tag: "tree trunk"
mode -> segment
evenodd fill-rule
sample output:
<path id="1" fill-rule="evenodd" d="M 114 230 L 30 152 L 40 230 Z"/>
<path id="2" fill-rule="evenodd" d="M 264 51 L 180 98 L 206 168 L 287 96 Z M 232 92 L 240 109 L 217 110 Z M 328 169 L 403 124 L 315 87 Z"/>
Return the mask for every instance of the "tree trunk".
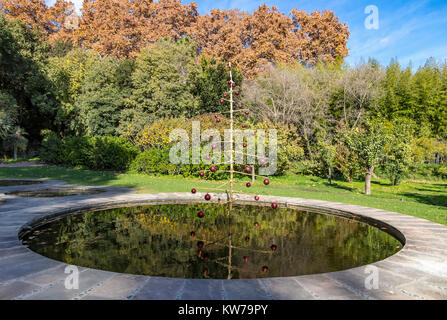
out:
<path id="1" fill-rule="evenodd" d="M 331 185 L 332 181 L 332 170 L 331 166 L 328 166 L 328 184 Z"/>
<path id="2" fill-rule="evenodd" d="M 13 154 L 14 160 L 17 160 L 17 145 L 14 145 L 13 149 L 13 153 L 15 154 Z"/>
<path id="3" fill-rule="evenodd" d="M 369 168 L 368 168 L 366 173 L 365 180 L 365 193 L 366 195 L 370 195 L 371 193 L 371 178 L 374 171 L 374 166 Z"/>

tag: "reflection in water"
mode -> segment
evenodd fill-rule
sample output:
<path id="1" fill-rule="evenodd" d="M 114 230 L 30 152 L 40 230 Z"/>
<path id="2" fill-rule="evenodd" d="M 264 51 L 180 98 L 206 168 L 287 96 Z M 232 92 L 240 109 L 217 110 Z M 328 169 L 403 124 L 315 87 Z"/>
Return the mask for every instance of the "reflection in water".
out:
<path id="1" fill-rule="evenodd" d="M 290 276 L 335 271 L 362 265 L 383 259 L 397 252 L 401 246 L 400 242 L 385 232 L 362 223 L 338 217 L 283 208 L 278 209 L 246 205 L 234 205 L 231 214 L 227 204 L 190 204 L 167 204 L 139 207 L 128 207 L 98 211 L 65 217 L 42 226 L 24 236 L 23 243 L 42 255 L 71 264 L 124 273 L 187 278 L 214 278 L 218 279 Z M 204 216 L 200 219 L 198 211 L 204 211 Z"/>

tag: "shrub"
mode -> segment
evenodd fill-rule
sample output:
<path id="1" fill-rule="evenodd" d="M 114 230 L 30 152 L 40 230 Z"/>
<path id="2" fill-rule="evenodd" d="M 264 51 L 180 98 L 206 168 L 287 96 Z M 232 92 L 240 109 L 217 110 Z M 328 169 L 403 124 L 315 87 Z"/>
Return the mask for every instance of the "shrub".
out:
<path id="1" fill-rule="evenodd" d="M 123 138 L 109 136 L 101 137 L 69 136 L 61 139 L 54 133 L 50 131 L 45 131 L 40 151 L 40 158 L 44 161 L 52 164 L 65 165 L 71 167 L 84 167 L 96 170 L 113 170 L 122 171 L 127 169 L 137 154 L 138 150 Z"/>
<path id="2" fill-rule="evenodd" d="M 126 170 L 137 155 L 138 151 L 137 148 L 132 145 L 123 138 L 121 137 L 105 136 L 103 137 L 95 137 L 89 139 L 89 160 L 88 167 L 97 170 L 114 170 L 121 171 Z"/>

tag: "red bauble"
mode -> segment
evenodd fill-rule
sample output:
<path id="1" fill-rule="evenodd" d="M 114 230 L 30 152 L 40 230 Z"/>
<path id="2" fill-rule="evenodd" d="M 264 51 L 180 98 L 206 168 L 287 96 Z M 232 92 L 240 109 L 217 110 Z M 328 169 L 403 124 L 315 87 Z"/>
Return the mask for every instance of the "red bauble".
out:
<path id="1" fill-rule="evenodd" d="M 204 242 L 202 241 L 198 241 L 197 244 L 198 248 L 202 248 L 204 246 Z M 201 249 L 199 252 L 201 253 Z"/>
<path id="2" fill-rule="evenodd" d="M 200 248 L 198 251 L 198 256 L 201 257 L 203 253 L 203 252 Z"/>
<path id="3" fill-rule="evenodd" d="M 238 105 L 239 109 L 242 109 L 243 108 L 242 104 L 240 104 Z"/>
<path id="4" fill-rule="evenodd" d="M 212 149 L 216 149 L 217 148 L 217 144 L 212 144 Z"/>
<path id="5" fill-rule="evenodd" d="M 218 117 L 216 120 L 217 123 L 220 123 L 221 121 L 220 117 L 219 119 Z"/>
<path id="6" fill-rule="evenodd" d="M 210 158 L 210 155 L 206 155 L 206 160 L 210 160 L 211 156 Z"/>
<path id="7" fill-rule="evenodd" d="M 207 193 L 204 198 L 205 198 L 205 200 L 209 201 L 211 199 L 211 195 Z"/>
<path id="8" fill-rule="evenodd" d="M 247 182 L 246 185 L 247 188 L 251 187 L 251 183 L 249 182 Z"/>
<path id="9" fill-rule="evenodd" d="M 232 86 L 233 88 L 237 86 L 236 85 L 233 81 Z"/>
<path id="10" fill-rule="evenodd" d="M 203 213 L 205 212 L 201 211 L 198 213 L 198 217 L 201 218 L 203 218 L 205 214 Z"/>
<path id="11" fill-rule="evenodd" d="M 266 162 L 267 161 L 263 158 L 262 158 L 260 159 L 259 160 L 260 164 L 264 165 Z"/>
<path id="12" fill-rule="evenodd" d="M 222 96 L 225 98 L 227 98 L 227 94 L 226 93 Z"/>
<path id="13" fill-rule="evenodd" d="M 246 142 L 245 144 L 244 142 L 243 147 L 246 148 L 247 146 Z"/>
<path id="14" fill-rule="evenodd" d="M 260 198 L 259 196 L 255 196 L 254 198 L 257 202 Z"/>
<path id="15" fill-rule="evenodd" d="M 195 237 L 195 232 L 193 231 L 191 231 L 190 234 L 191 237 Z"/>
<path id="16" fill-rule="evenodd" d="M 203 255 L 203 259 L 206 261 L 210 260 L 209 259 L 209 254 L 208 253 L 204 253 Z"/>
<path id="17" fill-rule="evenodd" d="M 229 84 L 227 85 L 229 85 L 233 84 L 232 83 L 231 79 L 230 81 L 229 79 L 227 83 Z"/>
<path id="18" fill-rule="evenodd" d="M 279 206 L 278 205 L 276 202 L 273 202 L 271 205 L 272 208 L 275 209 Z"/>
<path id="19" fill-rule="evenodd" d="M 277 249 L 277 247 L 274 243 L 271 247 L 272 252 L 273 251 L 276 251 Z"/>
<path id="20" fill-rule="evenodd" d="M 245 238 L 246 243 L 247 242 L 251 239 L 247 236 Z"/>
<path id="21" fill-rule="evenodd" d="M 264 273 L 268 272 L 268 267 L 267 266 L 263 266 L 262 269 L 262 270 Z"/>
<path id="22" fill-rule="evenodd" d="M 235 91 L 235 95 L 238 96 L 239 95 L 239 91 Z"/>
<path id="23" fill-rule="evenodd" d="M 244 115 L 248 115 L 249 113 L 249 111 L 247 109 L 244 113 L 246 114 Z"/>
<path id="24" fill-rule="evenodd" d="M 242 124 L 242 126 L 241 124 L 242 128 L 246 128 L 246 124 Z"/>
<path id="25" fill-rule="evenodd" d="M 208 273 L 208 269 L 206 267 L 203 272 L 204 274 L 205 277 Z"/>
<path id="26" fill-rule="evenodd" d="M 223 98 L 222 100 L 221 98 L 220 103 L 223 104 L 224 102 Z"/>
<path id="27" fill-rule="evenodd" d="M 200 177 L 204 177 L 204 172 L 202 171 L 199 173 Z"/>
<path id="28" fill-rule="evenodd" d="M 249 173 L 251 172 L 251 168 L 248 166 L 246 166 L 245 170 L 248 174 Z"/>
<path id="29" fill-rule="evenodd" d="M 210 171 L 212 172 L 216 172 L 217 170 L 217 169 L 214 165 L 210 167 Z"/>
<path id="30" fill-rule="evenodd" d="M 264 179 L 263 183 L 265 184 L 263 185 L 268 185 L 270 183 L 269 179 L 265 178 L 267 179 Z"/>
<path id="31" fill-rule="evenodd" d="M 217 118 L 220 116 L 217 114 L 215 114 L 214 117 Z"/>
<path id="32" fill-rule="evenodd" d="M 194 194 L 198 191 L 194 188 L 192 188 L 191 191 L 192 194 Z"/>
<path id="33" fill-rule="evenodd" d="M 256 227 L 260 226 L 259 225 L 258 222 L 255 222 L 254 225 Z"/>
<path id="34" fill-rule="evenodd" d="M 245 262 L 248 262 L 248 256 L 244 256 L 243 259 Z"/>

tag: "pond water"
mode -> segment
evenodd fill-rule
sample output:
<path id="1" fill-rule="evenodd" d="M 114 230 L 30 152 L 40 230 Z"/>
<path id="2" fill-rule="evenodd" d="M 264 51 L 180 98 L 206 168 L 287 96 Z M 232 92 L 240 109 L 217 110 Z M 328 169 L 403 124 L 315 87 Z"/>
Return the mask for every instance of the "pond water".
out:
<path id="1" fill-rule="evenodd" d="M 368 264 L 385 258 L 399 251 L 402 244 L 388 233 L 361 222 L 336 216 L 284 208 L 275 208 L 250 205 L 234 205 L 231 212 L 227 204 L 163 204 L 135 207 L 126 207 L 88 212 L 67 216 L 40 226 L 22 236 L 22 242 L 32 250 L 47 257 L 75 265 L 123 273 L 182 278 L 197 278 L 232 279 L 292 276 L 335 271 Z M 201 219 L 197 213 L 201 211 L 205 214 Z"/>

